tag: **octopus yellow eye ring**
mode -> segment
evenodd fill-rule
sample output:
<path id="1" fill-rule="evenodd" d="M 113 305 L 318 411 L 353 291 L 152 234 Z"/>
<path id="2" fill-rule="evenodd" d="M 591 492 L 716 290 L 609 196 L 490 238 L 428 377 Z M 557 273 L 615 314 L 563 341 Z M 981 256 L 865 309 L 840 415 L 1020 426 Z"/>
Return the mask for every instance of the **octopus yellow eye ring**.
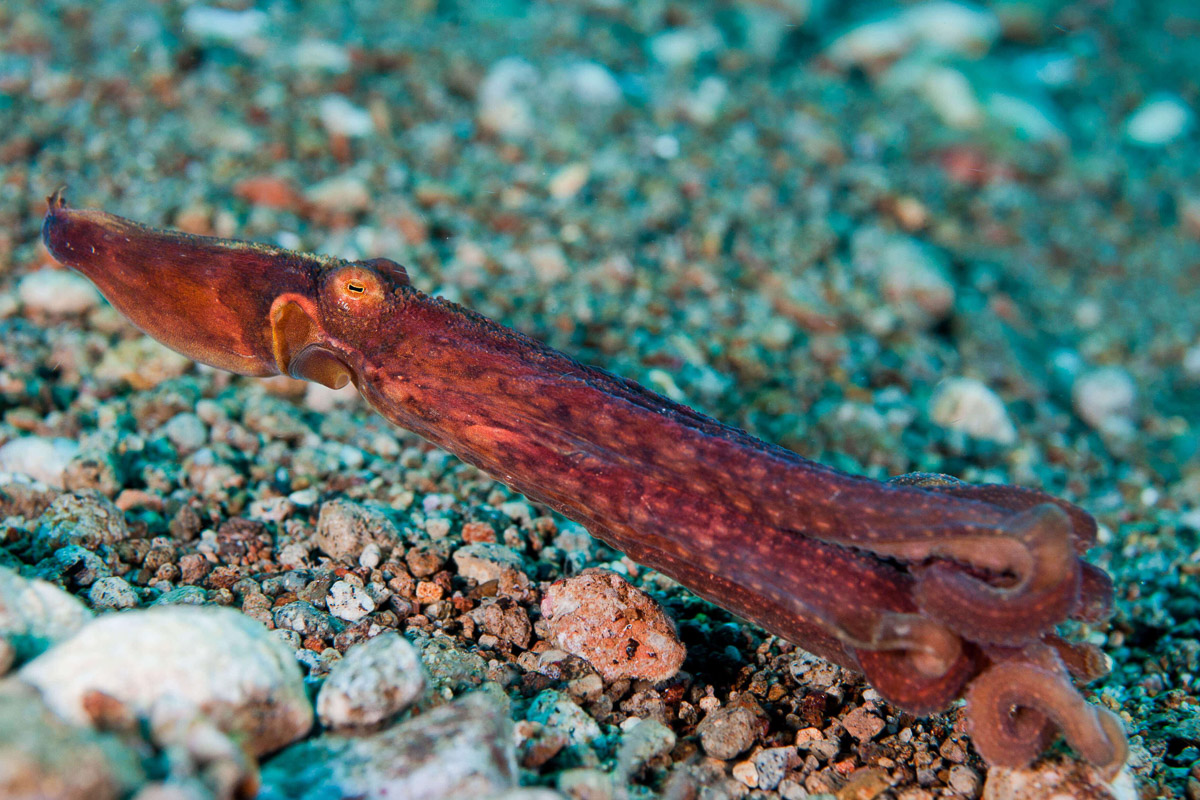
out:
<path id="1" fill-rule="evenodd" d="M 351 281 L 346 284 L 346 290 L 357 294 L 361 294 L 365 292 L 365 288 L 362 284 L 357 282 Z"/>

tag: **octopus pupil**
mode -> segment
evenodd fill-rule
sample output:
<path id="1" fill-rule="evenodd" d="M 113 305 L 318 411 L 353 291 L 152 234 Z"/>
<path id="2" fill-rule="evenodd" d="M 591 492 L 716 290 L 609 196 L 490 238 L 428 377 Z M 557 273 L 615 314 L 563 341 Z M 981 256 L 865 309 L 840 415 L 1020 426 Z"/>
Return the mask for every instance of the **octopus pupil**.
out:
<path id="1" fill-rule="evenodd" d="M 365 287 L 361 285 L 353 283 L 347 283 L 347 290 L 352 292 L 361 294 L 365 291 Z"/>

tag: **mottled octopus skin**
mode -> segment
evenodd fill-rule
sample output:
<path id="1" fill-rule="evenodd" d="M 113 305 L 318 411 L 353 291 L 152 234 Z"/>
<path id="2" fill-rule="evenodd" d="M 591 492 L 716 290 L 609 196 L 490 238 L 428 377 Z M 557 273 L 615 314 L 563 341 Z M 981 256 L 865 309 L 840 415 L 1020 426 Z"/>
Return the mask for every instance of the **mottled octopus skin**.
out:
<path id="1" fill-rule="evenodd" d="M 351 380 L 373 409 L 533 499 L 586 526 L 594 535 L 721 606 L 831 661 L 864 673 L 886 699 L 913 713 L 931 713 L 966 695 L 969 725 L 978 749 L 992 764 L 1026 764 L 1058 729 L 1087 758 L 1112 775 L 1125 760 L 1125 738 L 1116 715 L 1085 702 L 1068 677 L 1094 678 L 1102 658 L 1094 648 L 1062 642 L 1052 631 L 1067 618 L 1096 621 L 1110 613 L 1113 587 L 1106 574 L 1080 559 L 1095 538 L 1095 523 L 1084 510 L 1035 490 L 995 485 L 973 487 L 945 476 L 913 475 L 884 483 L 841 472 L 750 436 L 597 368 L 590 367 L 472 311 L 413 289 L 403 268 L 386 260 L 348 262 L 253 244 L 152 229 L 100 211 L 69 209 L 55 194 L 44 222 L 43 239 L 53 257 L 89 277 L 113 305 L 150 336 L 196 360 L 245 375 L 287 374 L 336 386 Z"/>

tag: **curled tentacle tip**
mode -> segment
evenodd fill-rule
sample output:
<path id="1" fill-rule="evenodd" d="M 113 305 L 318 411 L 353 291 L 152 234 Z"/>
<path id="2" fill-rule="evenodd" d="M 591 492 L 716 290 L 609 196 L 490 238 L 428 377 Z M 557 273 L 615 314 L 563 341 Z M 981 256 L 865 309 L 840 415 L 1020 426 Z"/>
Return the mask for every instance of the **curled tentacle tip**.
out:
<path id="1" fill-rule="evenodd" d="M 64 192 L 67 186 L 63 184 L 57 187 L 51 194 L 47 196 L 47 208 L 50 212 L 61 209 L 66 207 Z"/>

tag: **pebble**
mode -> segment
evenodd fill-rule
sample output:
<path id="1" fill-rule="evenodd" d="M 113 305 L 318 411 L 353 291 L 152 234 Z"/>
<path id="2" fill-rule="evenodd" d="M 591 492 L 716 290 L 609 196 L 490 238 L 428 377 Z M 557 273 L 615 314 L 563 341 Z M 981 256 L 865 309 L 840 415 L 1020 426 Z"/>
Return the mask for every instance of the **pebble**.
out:
<path id="1" fill-rule="evenodd" d="M 137 754 L 114 736 L 71 725 L 56 716 L 32 689 L 10 682 L 0 687 L 0 797 L 16 800 L 51 798 L 55 800 L 116 800 L 129 796 L 146 777 Z"/>
<path id="2" fill-rule="evenodd" d="M 517 787 L 517 768 L 508 710 L 488 692 L 478 691 L 375 734 L 356 737 L 328 734 L 296 744 L 263 765 L 260 800 L 322 800 L 333 797 L 400 798 L 407 800 L 459 800 L 463 798 L 486 798 Z"/>
<path id="3" fill-rule="evenodd" d="M 346 47 L 339 43 L 321 39 L 306 38 L 292 49 L 291 65 L 300 70 L 312 72 L 324 72 L 332 74 L 342 74 L 349 70 L 352 64 L 351 56 Z"/>
<path id="4" fill-rule="evenodd" d="M 797 766 L 801 762 L 796 748 L 792 746 L 783 746 L 764 749 L 754 754 L 752 760 L 756 768 L 758 788 L 769 791 L 777 788 L 789 770 Z"/>
<path id="5" fill-rule="evenodd" d="M 510 548 L 493 542 L 479 542 L 460 547 L 454 552 L 452 557 L 461 577 L 475 581 L 480 584 L 499 579 L 506 569 L 513 569 L 520 571 L 525 568 L 524 559 L 521 555 Z"/>
<path id="6" fill-rule="evenodd" d="M 373 504 L 365 504 L 340 498 L 322 503 L 313 540 L 317 547 L 332 558 L 347 563 L 352 563 L 361 557 L 366 547 L 371 544 L 377 545 L 384 555 L 389 554 L 399 539 L 399 532 L 389 516 L 379 507 Z"/>
<path id="7" fill-rule="evenodd" d="M 979 774 L 974 770 L 964 765 L 955 765 L 950 768 L 948 782 L 953 789 L 966 797 L 971 798 L 978 796 L 981 783 Z"/>
<path id="8" fill-rule="evenodd" d="M 353 104 L 342 95 L 332 94 L 322 98 L 319 103 L 318 113 L 324 128 L 332 134 L 358 138 L 370 135 L 374 130 L 374 123 L 369 111 Z"/>
<path id="9" fill-rule="evenodd" d="M 999 396 L 978 379 L 956 377 L 947 379 L 939 383 L 930 401 L 930 417 L 938 425 L 951 430 L 959 431 L 977 439 L 992 441 L 1005 445 L 1015 443 L 1017 432 Z"/>
<path id="10" fill-rule="evenodd" d="M 56 643 L 69 638 L 82 628 L 93 616 L 92 612 L 73 595 L 44 580 L 24 578 L 12 569 L 0 566 L 0 638 L 10 646 L 12 661 L 18 663 L 37 656 Z"/>
<path id="11" fill-rule="evenodd" d="M 334 617 L 316 608 L 312 603 L 298 600 L 274 609 L 272 619 L 277 628 L 292 630 L 304 637 L 330 638 L 341 630 L 342 626 Z"/>
<path id="12" fill-rule="evenodd" d="M 885 722 L 882 718 L 865 706 L 860 706 L 847 714 L 841 719 L 842 725 L 850 735 L 860 742 L 864 743 L 871 740 L 881 732 L 885 726 Z"/>
<path id="13" fill-rule="evenodd" d="M 1124 368 L 1117 366 L 1108 366 L 1089 370 L 1078 377 L 1072 387 L 1072 402 L 1081 419 L 1096 430 L 1118 433 L 1132 431 L 1137 393 L 1136 385 L 1132 377 Z"/>
<path id="14" fill-rule="evenodd" d="M 840 67 L 862 66 L 872 68 L 884 67 L 919 47 L 931 53 L 977 57 L 988 51 L 1001 32 L 999 21 L 991 11 L 972 5 L 944 0 L 932 1 L 899 8 L 855 26 L 832 40 L 825 49 L 825 56 Z"/>
<path id="15" fill-rule="evenodd" d="M 677 738 L 673 730 L 657 720 L 642 719 L 622 736 L 617 753 L 617 773 L 627 778 L 633 776 L 649 761 L 670 752 L 676 746 Z"/>
<path id="16" fill-rule="evenodd" d="M 1160 147 L 1171 143 L 1189 131 L 1194 121 L 1194 114 L 1189 106 L 1177 96 L 1166 94 L 1160 94 L 1150 99 L 1131 114 L 1125 123 L 1125 134 L 1131 142 L 1146 147 Z"/>
<path id="17" fill-rule="evenodd" d="M 954 306 L 955 290 L 948 278 L 945 258 L 931 247 L 912 237 L 888 232 L 878 227 L 864 226 L 853 234 L 851 248 L 854 269 L 861 274 L 876 279 L 882 297 L 903 320 L 919 328 L 928 328 L 945 318 Z"/>
<path id="18" fill-rule="evenodd" d="M 484 128 L 506 137 L 523 138 L 532 133 L 534 128 L 533 108 L 527 95 L 540 84 L 541 78 L 536 68 L 526 60 L 518 57 L 506 57 L 493 64 L 483 79 L 479 87 L 477 118 Z"/>
<path id="19" fill-rule="evenodd" d="M 584 105 L 605 107 L 616 105 L 623 100 L 623 92 L 619 83 L 610 71 L 602 65 L 591 61 L 581 61 L 570 66 L 567 73 L 569 85 L 574 96 Z"/>
<path id="20" fill-rule="evenodd" d="M 148 718 L 156 732 L 170 728 L 200 714 L 218 724 L 224 732 L 237 736 L 254 756 L 273 751 L 307 734 L 314 714 L 305 692 L 302 677 L 291 650 L 260 624 L 233 610 L 214 606 L 164 606 L 106 615 L 89 623 L 72 638 L 53 647 L 21 668 L 17 677 L 41 690 L 49 706 L 62 717 L 78 724 L 87 724 L 89 698 L 99 691 L 124 704 L 137 716 Z"/>
<path id="21" fill-rule="evenodd" d="M 734 758 L 749 749 L 754 742 L 760 727 L 759 721 L 753 710 L 741 705 L 734 705 L 718 708 L 708 713 L 697 727 L 696 731 L 700 738 L 701 745 L 706 753 L 715 758 L 726 760 Z"/>
<path id="22" fill-rule="evenodd" d="M 25 436 L 8 441 L 0 447 L 0 474 L 22 475 L 51 487 L 59 489 L 64 488 L 64 476 L 68 466 L 81 450 L 79 444 L 73 440 L 38 436 Z"/>
<path id="23" fill-rule="evenodd" d="M 613 779 L 611 775 L 596 768 L 582 767 L 577 767 L 564 770 L 557 775 L 556 782 L 558 790 L 573 800 L 612 800 L 616 795 Z"/>
<path id="24" fill-rule="evenodd" d="M 350 622 L 356 622 L 364 618 L 375 610 L 376 606 L 375 602 L 365 590 L 346 581 L 338 580 L 331 585 L 326 600 L 326 605 L 330 613 L 337 618 Z"/>
<path id="25" fill-rule="evenodd" d="M 162 432 L 182 453 L 189 453 L 202 447 L 208 440 L 208 429 L 196 414 L 189 412 L 184 412 L 174 416 L 164 424 Z"/>
<path id="26" fill-rule="evenodd" d="M 607 682 L 628 678 L 659 682 L 674 676 L 682 665 L 686 651 L 678 637 L 673 623 L 653 599 L 614 573 L 601 569 L 588 569 L 569 579 L 551 584 L 541 603 L 542 614 L 549 626 L 550 639 L 565 651 L 588 661 Z"/>
<path id="27" fill-rule="evenodd" d="M 321 689 L 317 699 L 317 712 L 322 724 L 332 729 L 368 727 L 383 723 L 406 709 L 420 697 L 426 686 L 425 672 L 416 649 L 397 633 L 389 631 L 350 648 L 333 668 Z"/>
<path id="28" fill-rule="evenodd" d="M 124 578 L 113 576 L 100 578 L 95 581 L 90 588 L 88 598 L 93 607 L 108 610 L 118 610 L 136 607 L 140 600 L 135 590 Z"/>
<path id="29" fill-rule="evenodd" d="M 245 44 L 259 37 L 263 32 L 268 22 L 268 15 L 262 11 L 252 9 L 242 10 L 232 10 L 207 6 L 195 5 L 187 8 L 182 16 L 183 30 L 191 36 L 202 41 L 224 44 Z"/>
<path id="30" fill-rule="evenodd" d="M 55 315 L 81 314 L 100 305 L 100 294 L 86 278 L 70 271 L 47 268 L 27 274 L 20 279 L 17 289 L 19 299 L 29 311 Z"/>
<path id="31" fill-rule="evenodd" d="M 94 490 L 83 490 L 60 495 L 38 519 L 34 542 L 35 553 L 44 558 L 63 546 L 76 545 L 93 551 L 105 545 L 111 546 L 128 538 L 129 532 L 123 513 L 113 502 Z"/>
<path id="32" fill-rule="evenodd" d="M 549 689 L 538 694 L 530 705 L 527 715 L 528 720 L 540 723 L 547 727 L 561 731 L 573 745 L 585 745 L 600 736 L 602 732 L 599 725 L 589 714 L 565 694 Z"/>
<path id="33" fill-rule="evenodd" d="M 150 338 L 144 336 L 135 339 L 123 341 L 107 350 L 93 373 L 97 379 L 114 383 L 125 381 L 135 390 L 142 391 L 155 387 L 166 381 L 180 376 L 191 367 L 193 362 L 184 356 L 169 349 Z"/>
<path id="34" fill-rule="evenodd" d="M 305 198 L 315 206 L 330 214 L 353 214 L 365 211 L 371 207 L 373 200 L 370 189 L 364 180 L 353 174 L 344 174 L 325 179 L 310 186 L 304 193 Z"/>

